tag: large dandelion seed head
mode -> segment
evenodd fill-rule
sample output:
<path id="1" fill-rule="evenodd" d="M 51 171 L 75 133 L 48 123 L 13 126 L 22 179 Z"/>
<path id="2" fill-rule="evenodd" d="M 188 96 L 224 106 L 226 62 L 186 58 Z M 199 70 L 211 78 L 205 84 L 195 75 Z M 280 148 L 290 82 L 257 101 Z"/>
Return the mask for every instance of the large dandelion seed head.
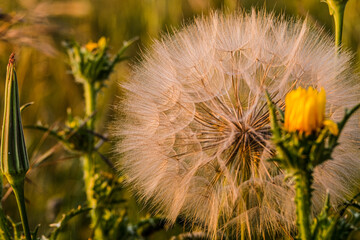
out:
<path id="1" fill-rule="evenodd" d="M 360 86 L 351 70 L 349 54 L 342 52 L 337 57 L 330 37 L 299 20 L 289 21 L 261 12 L 248 14 L 240 13 L 228 16 L 215 13 L 208 17 L 198 18 L 195 22 L 172 35 L 155 42 L 145 55 L 142 62 L 134 68 L 131 80 L 124 84 L 125 96 L 118 109 L 121 114 L 114 127 L 114 134 L 120 138 L 116 151 L 122 155 L 120 167 L 127 175 L 129 184 L 141 199 L 149 203 L 155 211 L 164 215 L 169 221 L 174 222 L 179 216 L 202 227 L 213 236 L 224 234 L 256 236 L 285 234 L 293 229 L 295 214 L 293 184 L 291 180 L 284 181 L 283 171 L 273 163 L 267 161 L 274 153 L 270 138 L 268 112 L 264 94 L 267 89 L 279 107 L 283 107 L 285 94 L 299 86 L 305 87 L 324 88 L 327 93 L 327 117 L 338 121 L 343 115 L 344 108 L 349 108 L 359 101 Z M 332 201 L 334 205 L 353 194 L 359 187 L 360 154 L 359 147 L 359 114 L 347 124 L 341 139 L 341 144 L 333 155 L 333 159 L 315 169 L 314 190 L 314 212 L 321 208 L 326 191 L 330 191 Z"/>

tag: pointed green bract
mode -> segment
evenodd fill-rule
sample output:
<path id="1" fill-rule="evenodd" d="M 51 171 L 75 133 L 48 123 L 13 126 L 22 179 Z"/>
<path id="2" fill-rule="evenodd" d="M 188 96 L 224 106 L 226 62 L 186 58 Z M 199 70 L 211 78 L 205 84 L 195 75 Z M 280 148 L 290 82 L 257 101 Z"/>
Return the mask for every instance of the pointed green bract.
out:
<path id="1" fill-rule="evenodd" d="M 25 143 L 21 119 L 18 88 L 18 84 L 14 64 L 14 55 L 12 54 L 9 60 L 9 63 L 7 67 L 7 71 L 5 91 L 4 113 L 2 130 L 1 153 L 1 170 L 10 182 L 12 178 L 23 178 L 29 168 L 29 162 Z"/>
<path id="2" fill-rule="evenodd" d="M 31 236 L 26 212 L 24 190 L 24 185 L 25 175 L 29 168 L 29 162 L 25 143 L 21 118 L 21 113 L 19 99 L 18 85 L 14 63 L 15 61 L 14 54 L 11 54 L 7 68 L 5 88 L 4 113 L 1 140 L 1 170 L 10 184 L 13 190 L 19 210 L 21 220 L 25 236 L 27 240 L 31 240 Z"/>

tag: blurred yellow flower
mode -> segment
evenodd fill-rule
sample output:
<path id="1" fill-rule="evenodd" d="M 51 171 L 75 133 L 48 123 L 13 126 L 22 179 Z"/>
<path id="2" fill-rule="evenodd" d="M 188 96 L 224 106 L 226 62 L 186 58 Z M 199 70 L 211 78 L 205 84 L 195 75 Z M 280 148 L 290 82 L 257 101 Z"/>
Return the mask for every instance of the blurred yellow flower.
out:
<path id="1" fill-rule="evenodd" d="M 98 47 L 100 47 L 102 49 L 106 47 L 107 42 L 105 37 L 101 37 L 98 41 L 97 43 Z"/>
<path id="2" fill-rule="evenodd" d="M 92 42 L 93 41 L 89 42 L 85 45 L 85 47 L 88 52 L 92 52 L 93 50 L 98 48 L 98 43 Z"/>
<path id="3" fill-rule="evenodd" d="M 308 135 L 326 125 L 332 134 L 336 135 L 338 131 L 336 123 L 329 120 L 324 121 L 325 111 L 326 95 L 323 87 L 320 92 L 317 91 L 311 87 L 306 90 L 301 87 L 297 89 L 292 91 L 286 96 L 285 101 L 285 121 L 284 126 L 286 130 L 290 132 L 297 131 L 304 134 Z"/>
<path id="4" fill-rule="evenodd" d="M 106 39 L 105 37 L 101 37 L 98 41 L 97 43 L 91 41 L 86 44 L 85 47 L 88 52 L 91 52 L 98 48 L 103 49 L 106 47 Z"/>

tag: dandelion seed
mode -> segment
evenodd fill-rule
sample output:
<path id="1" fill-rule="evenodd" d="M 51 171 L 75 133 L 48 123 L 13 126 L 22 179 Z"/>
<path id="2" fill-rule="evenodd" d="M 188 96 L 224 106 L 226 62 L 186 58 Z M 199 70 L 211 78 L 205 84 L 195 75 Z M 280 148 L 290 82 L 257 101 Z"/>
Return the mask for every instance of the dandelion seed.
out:
<path id="1" fill-rule="evenodd" d="M 343 51 L 336 58 L 331 38 L 322 32 L 311 28 L 307 23 L 299 20 L 289 21 L 261 12 L 226 16 L 215 13 L 208 17 L 199 18 L 192 24 L 179 31 L 156 42 L 144 56 L 142 63 L 135 67 L 131 80 L 123 86 L 127 92 L 118 109 L 121 117 L 116 121 L 113 131 L 115 135 L 120 138 L 116 150 L 122 157 L 119 166 L 127 175 L 129 184 L 141 199 L 149 203 L 155 211 L 165 215 L 172 223 L 180 216 L 204 228 L 210 236 L 228 236 L 262 238 L 266 235 L 274 237 L 288 234 L 294 229 L 295 217 L 293 182 L 284 180 L 283 171 L 273 163 L 267 161 L 275 151 L 269 140 L 270 130 L 265 95 L 265 88 L 278 105 L 284 107 L 286 93 L 297 87 L 323 89 L 327 92 L 326 118 L 336 120 L 341 118 L 346 107 L 350 107 L 359 101 L 360 86 L 349 66 L 351 56 Z M 359 188 L 360 155 L 359 148 L 359 114 L 350 120 L 340 140 L 341 144 L 333 154 L 334 160 L 326 162 L 315 169 L 313 208 L 316 212 L 321 208 L 327 188 L 330 192 L 334 206 L 351 195 Z"/>

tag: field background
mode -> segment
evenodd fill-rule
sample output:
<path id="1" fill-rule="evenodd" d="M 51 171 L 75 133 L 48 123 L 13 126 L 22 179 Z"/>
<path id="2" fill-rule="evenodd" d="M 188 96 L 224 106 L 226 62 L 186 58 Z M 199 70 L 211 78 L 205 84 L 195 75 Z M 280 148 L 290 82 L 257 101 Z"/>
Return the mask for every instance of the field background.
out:
<path id="1" fill-rule="evenodd" d="M 83 116 L 84 106 L 81 88 L 70 75 L 61 41 L 74 39 L 83 44 L 90 40 L 95 41 L 103 35 L 110 40 L 111 51 L 114 52 L 122 46 L 123 41 L 136 37 L 140 37 L 126 54 L 131 57 L 129 61 L 119 64 L 98 101 L 97 126 L 99 132 L 105 132 L 112 119 L 112 107 L 117 101 L 116 95 L 121 94 L 117 83 L 127 80 L 130 70 L 129 63 L 136 63 L 141 57 L 141 52 L 164 32 L 170 32 L 191 21 L 196 16 L 209 14 L 213 9 L 230 13 L 240 8 L 250 12 L 251 7 L 262 8 L 281 14 L 303 18 L 307 16 L 310 22 L 325 29 L 329 34 L 333 34 L 333 24 L 326 4 L 316 0 L 223 0 L 96 0 L 72 1 L 2 0 L 0 4 L 1 14 L 23 14 L 25 22 L 15 25 L 13 29 L 20 31 L 18 39 L 30 32 L 21 32 L 23 27 L 30 27 L 26 30 L 40 35 L 32 36 L 25 45 L 5 36 L 0 28 L 0 80 L 0 99 L 3 99 L 6 65 L 10 54 L 13 50 L 17 55 L 17 70 L 20 89 L 21 103 L 34 102 L 23 114 L 23 125 L 30 125 L 39 122 L 52 126 L 62 126 L 66 118 L 66 109 L 71 108 L 74 115 Z M 62 213 L 85 202 L 80 163 L 76 156 L 70 155 L 60 148 L 40 167 L 32 169 L 28 175 L 29 180 L 26 187 L 27 206 L 31 229 L 41 222 L 40 233 L 45 235 L 49 230 L 49 224 L 58 220 Z M 359 69 L 360 43 L 360 0 L 349 0 L 345 13 L 343 43 L 346 48 L 353 52 L 357 69 Z M 30 161 L 35 161 L 57 142 L 49 136 L 44 140 L 42 133 L 31 130 L 25 130 L 27 144 L 29 151 Z M 89 235 L 89 218 L 81 216 L 74 219 L 61 237 L 63 239 L 87 239 Z M 129 192 L 124 192 L 124 196 L 130 199 L 128 210 L 130 221 L 135 222 L 147 213 L 143 207 L 139 207 Z M 11 194 L 3 200 L 4 212 L 17 220 L 19 220 L 14 198 Z M 173 234 L 181 232 L 181 227 L 174 227 L 167 232 L 161 231 L 150 238 L 154 239 L 167 239 Z M 115 162 L 116 158 L 111 158 L 111 142 L 100 150 Z M 1 100 L 1 112 L 4 106 Z M 5 23 L 0 20 L 0 27 Z"/>

